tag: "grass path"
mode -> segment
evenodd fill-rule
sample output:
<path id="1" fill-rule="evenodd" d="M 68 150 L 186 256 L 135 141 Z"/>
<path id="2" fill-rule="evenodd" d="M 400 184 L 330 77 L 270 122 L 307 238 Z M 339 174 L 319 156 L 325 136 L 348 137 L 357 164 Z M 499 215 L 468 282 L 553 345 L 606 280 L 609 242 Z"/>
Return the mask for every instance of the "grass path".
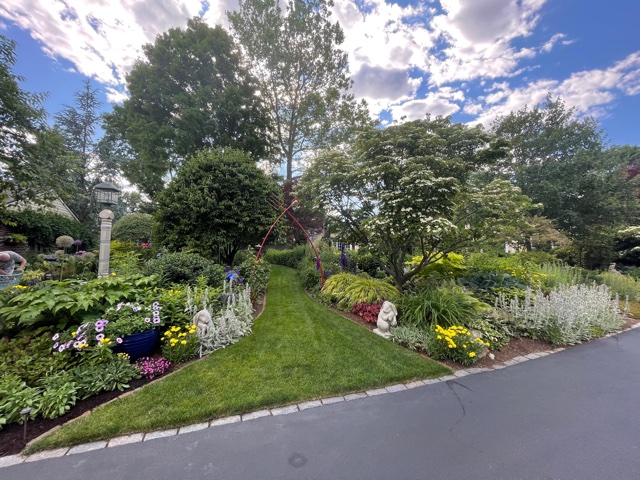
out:
<path id="1" fill-rule="evenodd" d="M 387 341 L 311 300 L 299 283 L 295 269 L 273 266 L 265 310 L 255 323 L 253 333 L 235 345 L 213 353 L 207 358 L 192 364 L 161 381 L 148 385 L 128 396 L 101 407 L 88 416 L 80 418 L 31 446 L 29 452 L 78 444 L 135 432 L 144 432 L 187 425 L 225 416 L 307 400 L 358 391 L 390 384 L 440 376 L 451 372 L 447 368 Z"/>

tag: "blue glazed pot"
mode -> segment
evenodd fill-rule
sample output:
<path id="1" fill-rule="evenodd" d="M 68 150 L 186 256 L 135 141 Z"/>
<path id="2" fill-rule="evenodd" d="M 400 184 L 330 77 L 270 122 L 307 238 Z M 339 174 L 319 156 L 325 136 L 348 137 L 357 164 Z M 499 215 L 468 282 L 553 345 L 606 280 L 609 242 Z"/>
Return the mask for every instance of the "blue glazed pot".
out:
<path id="1" fill-rule="evenodd" d="M 129 355 L 132 363 L 138 359 L 150 355 L 156 348 L 159 342 L 160 334 L 158 329 L 153 329 L 123 337 L 121 344 L 114 346 L 113 351 L 117 353 L 125 353 Z"/>

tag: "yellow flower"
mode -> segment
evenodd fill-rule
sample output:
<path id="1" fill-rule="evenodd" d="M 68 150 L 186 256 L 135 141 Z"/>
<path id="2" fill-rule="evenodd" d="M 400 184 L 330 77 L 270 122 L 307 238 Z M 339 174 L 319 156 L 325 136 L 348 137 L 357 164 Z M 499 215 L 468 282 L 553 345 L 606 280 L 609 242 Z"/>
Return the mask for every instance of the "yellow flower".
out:
<path id="1" fill-rule="evenodd" d="M 171 331 L 167 331 L 166 333 L 165 331 L 165 336 L 170 337 L 172 336 L 172 332 Z"/>
<path id="2" fill-rule="evenodd" d="M 112 271 L 111 276 L 116 276 L 116 274 L 117 273 L 113 272 Z"/>
<path id="3" fill-rule="evenodd" d="M 72 331 L 72 337 L 75 337 L 77 333 L 75 330 L 73 333 Z"/>
<path id="4" fill-rule="evenodd" d="M 438 334 L 437 339 L 442 339 L 442 337 L 443 336 L 439 335 Z"/>
<path id="5" fill-rule="evenodd" d="M 182 340 L 180 343 L 184 345 L 185 344 L 187 344 L 187 341 L 186 340 Z"/>
<path id="6" fill-rule="evenodd" d="M 470 358 L 472 358 L 476 356 L 476 353 L 474 352 L 470 352 L 469 355 Z"/>

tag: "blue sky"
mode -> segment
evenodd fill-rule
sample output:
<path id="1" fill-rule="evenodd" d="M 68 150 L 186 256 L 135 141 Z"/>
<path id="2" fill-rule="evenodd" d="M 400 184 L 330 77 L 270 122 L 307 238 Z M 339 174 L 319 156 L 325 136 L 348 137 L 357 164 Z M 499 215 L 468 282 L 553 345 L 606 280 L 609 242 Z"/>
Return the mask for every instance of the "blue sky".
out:
<path id="1" fill-rule="evenodd" d="M 548 92 L 561 97 L 581 115 L 593 115 L 606 131 L 612 144 L 640 145 L 640 39 L 637 28 L 640 2 L 634 0 L 440 0 L 391 3 L 380 0 L 335 0 L 334 15 L 345 31 L 346 40 L 342 47 L 348 52 L 356 97 L 367 99 L 373 112 L 385 121 L 420 118 L 426 113 L 452 115 L 454 121 L 489 124 L 499 115 L 542 101 Z M 168 28 L 185 26 L 188 17 L 200 14 L 209 24 L 226 23 L 224 10 L 237 8 L 237 0 L 208 1 L 196 0 L 4 0 L 0 6 L 0 33 L 19 42 L 16 72 L 26 77 L 24 89 L 51 94 L 44 105 L 51 114 L 73 102 L 73 93 L 81 88 L 84 78 L 92 78 L 101 95 L 106 112 L 126 95 L 125 75 L 140 54 L 140 47 Z"/>

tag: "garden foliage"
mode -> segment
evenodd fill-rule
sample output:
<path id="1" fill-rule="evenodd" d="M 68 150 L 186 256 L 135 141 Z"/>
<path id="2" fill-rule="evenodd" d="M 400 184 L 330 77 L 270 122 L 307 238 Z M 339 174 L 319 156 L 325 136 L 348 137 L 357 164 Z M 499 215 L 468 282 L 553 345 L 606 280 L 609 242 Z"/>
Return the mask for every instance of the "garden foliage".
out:
<path id="1" fill-rule="evenodd" d="M 150 275 L 157 275 L 161 278 L 164 285 L 181 284 L 196 285 L 199 277 L 204 276 L 208 285 L 213 286 L 217 286 L 221 285 L 224 277 L 224 268 L 212 261 L 196 253 L 177 252 L 164 254 L 158 258 L 150 260 L 145 264 L 145 272 Z"/>
<path id="2" fill-rule="evenodd" d="M 605 286 L 585 285 L 555 287 L 547 296 L 541 291 L 534 292 L 528 288 L 524 299 L 513 298 L 508 302 L 502 295 L 498 301 L 498 306 L 510 312 L 519 328 L 530 335 L 544 340 L 554 345 L 570 345 L 602 336 L 608 332 L 618 329 L 624 324 L 620 310 L 617 296 L 612 300 L 610 290 Z"/>

